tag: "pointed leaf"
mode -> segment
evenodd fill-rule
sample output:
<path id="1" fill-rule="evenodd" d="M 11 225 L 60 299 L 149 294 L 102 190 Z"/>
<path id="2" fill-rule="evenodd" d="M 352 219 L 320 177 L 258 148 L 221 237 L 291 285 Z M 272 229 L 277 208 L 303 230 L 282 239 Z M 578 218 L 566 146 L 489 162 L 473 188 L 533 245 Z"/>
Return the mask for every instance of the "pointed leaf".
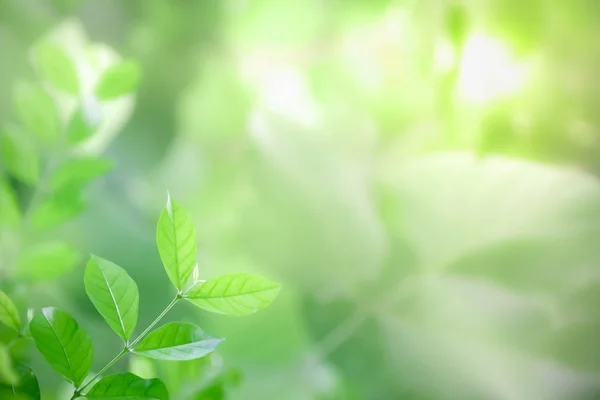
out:
<path id="1" fill-rule="evenodd" d="M 17 228 L 20 224 L 21 218 L 21 214 L 16 197 L 12 189 L 4 180 L 0 179 L 0 227 Z"/>
<path id="2" fill-rule="evenodd" d="M 46 140 L 52 140 L 57 139 L 60 135 L 61 123 L 58 111 L 52 99 L 40 85 L 31 83 L 21 82 L 15 87 L 14 104 L 16 113 L 26 129 L 40 138 Z"/>
<path id="3" fill-rule="evenodd" d="M 191 324 L 179 322 L 174 322 L 165 325 L 150 333 L 142 342 L 138 344 L 134 350 L 138 354 L 161 360 L 191 360 L 203 357 L 208 354 L 214 351 L 218 345 L 224 339 L 208 336 L 199 328 Z"/>
<path id="4" fill-rule="evenodd" d="M 0 159 L 6 170 L 16 178 L 27 184 L 35 184 L 39 178 L 40 169 L 38 152 L 34 143 L 28 133 L 14 126 L 13 127 L 5 128 L 1 134 L 0 139 Z"/>
<path id="5" fill-rule="evenodd" d="M 69 160 L 60 166 L 53 174 L 50 181 L 50 189 L 54 191 L 59 189 L 68 185 L 77 185 L 81 187 L 87 183 L 97 178 L 102 176 L 111 170 L 113 164 L 108 160 L 103 158 L 93 157 L 86 157 L 76 158 Z"/>
<path id="6" fill-rule="evenodd" d="M 55 308 L 45 308 L 34 317 L 30 325 L 30 330 L 37 348 L 53 369 L 72 381 L 75 386 L 79 387 L 86 377 L 91 367 L 93 356 L 93 350 L 91 341 L 87 333 L 80 327 L 73 317 L 65 312 Z"/>
<path id="7" fill-rule="evenodd" d="M 0 399 L 7 400 L 40 400 L 40 390 L 38 380 L 30 368 L 19 366 L 15 368 L 19 380 L 14 385 L 4 384 L 0 384 Z"/>
<path id="8" fill-rule="evenodd" d="M 101 120 L 99 104 L 95 97 L 86 97 L 79 108 L 74 112 L 68 124 L 67 133 L 67 137 L 70 144 L 75 144 L 87 139 L 93 135 L 97 130 Z"/>
<path id="9" fill-rule="evenodd" d="M 48 198 L 33 210 L 31 221 L 34 227 L 40 229 L 47 229 L 58 225 L 79 215 L 85 209 L 85 203 L 82 197 L 82 187 L 76 185 L 66 185 L 57 190 Z"/>
<path id="10" fill-rule="evenodd" d="M 169 196 L 166 205 L 161 214 L 158 222 L 157 231 L 157 244 L 160 255 L 166 271 L 169 278 L 176 288 L 181 290 L 188 281 L 194 269 L 197 252 L 197 237 L 193 222 L 190 216 L 179 203 L 173 200 Z"/>
<path id="11" fill-rule="evenodd" d="M 73 63 L 66 53 L 57 44 L 50 42 L 42 42 L 34 49 L 33 56 L 39 75 L 57 89 L 73 95 L 79 95 L 79 85 L 77 72 Z"/>
<path id="12" fill-rule="evenodd" d="M 186 297 L 189 301 L 201 308 L 218 313 L 239 316 L 248 315 L 266 307 L 273 301 L 278 294 L 280 289 L 280 285 L 265 278 L 249 274 L 241 273 L 239 274 L 230 274 L 211 279 L 194 287 Z"/>
<path id="13" fill-rule="evenodd" d="M 21 321 L 17 310 L 14 304 L 7 294 L 0 290 L 0 323 L 2 323 L 18 332 L 20 329 Z"/>
<path id="14" fill-rule="evenodd" d="M 139 304 L 139 294 L 137 285 L 124 269 L 109 261 L 93 255 L 86 266 L 84 279 L 86 292 L 93 304 L 109 325 L 126 343 L 131 336 L 137 323 Z"/>
<path id="15" fill-rule="evenodd" d="M 55 242 L 46 242 L 28 249 L 23 254 L 17 265 L 15 273 L 15 277 L 22 280 L 33 281 L 45 281 L 54 279 L 71 270 L 76 266 L 80 256 L 76 249 L 66 243 L 57 241 Z"/>
<path id="16" fill-rule="evenodd" d="M 141 73 L 139 64 L 132 60 L 126 60 L 108 68 L 102 75 L 96 87 L 95 92 L 99 99 L 104 100 L 109 100 L 133 92 L 137 87 L 141 77 Z"/>
<path id="17" fill-rule="evenodd" d="M 117 400 L 168 400 L 169 396 L 166 387 L 163 382 L 158 379 L 143 379 L 131 373 L 125 373 L 121 374 L 116 374 L 107 376 L 98 381 L 85 396 L 88 399 Z"/>

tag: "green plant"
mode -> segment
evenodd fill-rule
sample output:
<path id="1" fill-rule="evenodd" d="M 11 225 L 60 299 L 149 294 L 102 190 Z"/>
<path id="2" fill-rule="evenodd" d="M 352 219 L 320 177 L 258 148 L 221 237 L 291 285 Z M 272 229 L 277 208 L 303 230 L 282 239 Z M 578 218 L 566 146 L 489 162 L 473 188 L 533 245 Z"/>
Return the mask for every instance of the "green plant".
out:
<path id="1" fill-rule="evenodd" d="M 157 245 L 166 273 L 177 290 L 175 297 L 146 329 L 132 340 L 137 323 L 139 296 L 137 285 L 124 269 L 105 259 L 92 255 L 87 264 L 84 277 L 85 289 L 92 303 L 110 327 L 123 341 L 123 349 L 94 376 L 86 380 L 93 361 L 93 346 L 87 333 L 70 314 L 56 308 L 44 308 L 23 327 L 16 307 L 4 292 L 0 292 L 0 322 L 13 329 L 24 337 L 30 334 L 38 350 L 53 369 L 65 377 L 74 387 L 72 398 L 84 397 L 90 399 L 149 399 L 164 400 L 168 399 L 167 387 L 158 379 L 144 379 L 129 372 L 103 376 L 115 363 L 130 353 L 159 360 L 184 361 L 199 359 L 214 351 L 223 339 L 210 336 L 194 325 L 182 322 L 172 322 L 153 330 L 170 309 L 182 300 L 186 300 L 203 309 L 217 313 L 236 316 L 249 315 L 269 305 L 279 293 L 280 285 L 261 277 L 245 273 L 224 275 L 208 280 L 200 280 L 198 266 L 196 262 L 197 246 L 196 232 L 190 216 L 180 205 L 169 197 L 166 205 L 159 218 L 157 230 Z M 31 398 L 39 398 L 39 388 L 29 383 L 32 375 L 31 370 L 27 370 L 26 382 L 11 375 L 13 391 L 23 393 Z M 7 374 L 13 374 L 11 368 L 5 368 Z"/>

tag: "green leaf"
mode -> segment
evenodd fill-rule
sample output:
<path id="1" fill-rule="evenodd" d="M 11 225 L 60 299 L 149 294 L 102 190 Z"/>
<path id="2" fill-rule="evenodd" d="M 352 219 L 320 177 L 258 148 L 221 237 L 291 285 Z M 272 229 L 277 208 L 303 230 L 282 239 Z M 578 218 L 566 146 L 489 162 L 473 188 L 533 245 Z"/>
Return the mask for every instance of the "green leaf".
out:
<path id="1" fill-rule="evenodd" d="M 3 384 L 0 383 L 0 399 L 7 400 L 40 400 L 40 390 L 38 381 L 31 369 L 21 366 L 17 366 L 15 369 L 18 376 L 18 381 L 15 385 Z"/>
<path id="2" fill-rule="evenodd" d="M 18 383 L 19 378 L 16 372 L 13 367 L 10 353 L 7 347 L 3 345 L 0 345 L 0 383 L 3 383 L 11 385 Z"/>
<path id="3" fill-rule="evenodd" d="M 50 189 L 54 191 L 59 189 L 68 185 L 77 185 L 81 187 L 85 184 L 108 173 L 112 168 L 112 164 L 108 159 L 90 156 L 88 157 L 75 158 L 67 161 L 63 164 L 55 171 L 50 180 Z"/>
<path id="4" fill-rule="evenodd" d="M 20 224 L 21 218 L 21 214 L 16 197 L 12 189 L 6 181 L 0 179 L 0 227 L 17 228 Z"/>
<path id="5" fill-rule="evenodd" d="M 174 322 L 165 325 L 152 332 L 135 347 L 134 351 L 138 354 L 161 360 L 171 360 L 175 361 L 190 360 L 200 358 L 214 351 L 218 345 L 223 339 L 209 336 L 196 326 L 191 324 L 179 322 Z"/>
<path id="6" fill-rule="evenodd" d="M 88 101 L 84 101 L 82 105 L 74 112 L 68 125 L 67 132 L 67 137 L 70 144 L 75 144 L 85 140 L 92 136 L 97 131 L 100 121 L 99 113 L 100 115 L 99 107 L 95 98 Z"/>
<path id="7" fill-rule="evenodd" d="M 181 290 L 188 281 L 194 269 L 197 252 L 197 238 L 196 231 L 190 216 L 183 208 L 180 204 L 173 200 L 169 196 L 166 205 L 161 214 L 158 222 L 157 231 L 157 244 L 160 256 L 168 276 L 171 281 L 177 289 Z"/>
<path id="8" fill-rule="evenodd" d="M 99 99 L 104 100 L 109 100 L 133 92 L 138 86 L 141 76 L 141 72 L 139 64 L 132 60 L 125 60 L 117 64 L 110 67 L 103 73 L 96 87 L 95 92 Z"/>
<path id="9" fill-rule="evenodd" d="M 33 210 L 31 221 L 33 226 L 38 229 L 48 229 L 56 226 L 79 215 L 85 209 L 85 203 L 82 197 L 82 188 L 78 185 L 67 185 L 54 192 L 54 193 Z"/>
<path id="10" fill-rule="evenodd" d="M 114 400 L 168 400 L 169 396 L 166 388 L 163 382 L 158 379 L 143 379 L 131 373 L 124 373 L 106 376 L 97 382 L 86 395 L 86 398 L 91 399 Z"/>
<path id="11" fill-rule="evenodd" d="M 86 292 L 93 304 L 109 325 L 124 341 L 128 342 L 134 330 L 137 323 L 139 304 L 139 297 L 138 288 L 135 282 L 124 269 L 109 261 L 93 255 L 88 262 L 85 271 L 84 280 Z"/>
<path id="12" fill-rule="evenodd" d="M 61 126 L 60 116 L 56 107 L 52 99 L 40 85 L 31 83 L 22 82 L 16 85 L 14 96 L 14 101 L 15 111 L 26 129 L 40 138 L 46 140 L 55 140 L 60 136 Z"/>
<path id="13" fill-rule="evenodd" d="M 186 297 L 189 301 L 199 307 L 209 311 L 223 314 L 239 316 L 249 315 L 268 306 L 275 298 L 278 294 L 280 289 L 280 285 L 265 278 L 249 274 L 240 273 L 238 274 L 227 274 L 207 281 L 198 285 L 192 289 Z"/>
<path id="14" fill-rule="evenodd" d="M 75 95 L 79 95 L 79 85 L 77 72 L 73 63 L 67 55 L 57 44 L 50 42 L 42 42 L 34 50 L 33 55 L 34 61 L 40 76 L 51 84 L 55 88 L 70 94 Z"/>
<path id="15" fill-rule="evenodd" d="M 86 377 L 91 367 L 93 356 L 93 349 L 91 341 L 87 333 L 80 327 L 73 317 L 65 312 L 55 308 L 44 308 L 41 313 L 36 315 L 31 322 L 30 330 L 37 348 L 53 369 L 72 381 L 75 386 L 79 387 Z"/>
<path id="16" fill-rule="evenodd" d="M 0 137 L 0 159 L 6 170 L 16 178 L 27 184 L 35 184 L 39 178 L 40 173 L 40 169 L 38 153 L 35 144 L 29 135 L 24 131 L 15 127 L 10 127 L 3 130 Z"/>
<path id="17" fill-rule="evenodd" d="M 0 322 L 13 329 L 18 332 L 20 329 L 21 321 L 17 309 L 12 301 L 4 291 L 0 291 Z"/>
<path id="18" fill-rule="evenodd" d="M 45 281 L 54 279 L 71 270 L 76 266 L 80 256 L 76 249 L 66 243 L 58 241 L 45 242 L 36 246 L 26 249 L 18 263 L 15 273 L 15 277 L 19 279 L 31 281 Z"/>

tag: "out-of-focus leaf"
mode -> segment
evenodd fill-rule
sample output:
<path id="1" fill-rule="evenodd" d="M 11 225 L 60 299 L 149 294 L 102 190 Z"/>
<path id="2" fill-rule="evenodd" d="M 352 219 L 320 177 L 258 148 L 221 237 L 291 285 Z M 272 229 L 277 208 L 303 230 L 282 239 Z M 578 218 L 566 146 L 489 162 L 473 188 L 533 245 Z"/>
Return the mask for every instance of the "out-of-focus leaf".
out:
<path id="1" fill-rule="evenodd" d="M 214 351 L 218 345 L 223 339 L 210 336 L 206 334 L 199 328 L 191 324 L 178 322 L 174 322 L 165 325 L 152 332 L 135 347 L 134 351 L 138 354 L 161 360 L 191 360 L 203 357 L 208 354 Z"/>
<path id="2" fill-rule="evenodd" d="M 106 376 L 96 383 L 85 396 L 89 399 L 108 400 L 168 400 L 169 396 L 166 388 L 163 382 L 158 379 L 143 379 L 131 373 L 125 373 Z"/>
<path id="3" fill-rule="evenodd" d="M 87 263 L 84 278 L 85 288 L 88 295 L 93 304 L 109 325 L 125 342 L 129 341 L 137 323 L 139 304 L 139 294 L 137 285 L 124 269 L 109 261 L 93 255 Z"/>
<path id="4" fill-rule="evenodd" d="M 97 130 L 101 121 L 100 110 L 96 99 L 92 97 L 90 98 L 86 97 L 82 102 L 82 104 L 72 115 L 67 128 L 67 136 L 69 143 L 76 144 L 89 138 L 96 133 Z"/>
<path id="5" fill-rule="evenodd" d="M 78 263 L 80 256 L 76 249 L 66 243 L 58 241 L 49 241 L 29 248 L 24 251 L 18 263 L 15 273 L 16 278 L 29 281 L 44 281 L 54 279 L 72 270 Z"/>
<path id="6" fill-rule="evenodd" d="M 21 366 L 15 367 L 18 375 L 18 381 L 15 385 L 1 384 L 0 382 L 0 398 L 4 400 L 40 400 L 40 390 L 37 378 L 31 369 Z"/>
<path id="7" fill-rule="evenodd" d="M 48 141 L 55 140 L 59 137 L 61 130 L 61 123 L 58 111 L 52 99 L 40 85 L 20 81 L 15 88 L 14 101 L 15 110 L 26 129 L 40 138 Z"/>
<path id="8" fill-rule="evenodd" d="M 20 329 L 21 321 L 17 310 L 14 304 L 7 294 L 0 290 L 0 322 L 13 329 L 18 332 Z"/>
<path id="9" fill-rule="evenodd" d="M 17 373 L 13 367 L 10 353 L 7 347 L 0 345 L 0 384 L 14 385 L 18 383 L 19 377 Z"/>
<path id="10" fill-rule="evenodd" d="M 19 226 L 21 219 L 21 213 L 19 209 L 16 197 L 11 187 L 4 180 L 0 179 L 0 227 L 16 228 Z"/>
<path id="11" fill-rule="evenodd" d="M 28 184 L 34 184 L 39 178 L 40 173 L 39 156 L 35 144 L 30 136 L 24 131 L 15 127 L 6 127 L 0 134 L 0 153 L 2 164 L 8 172 L 18 179 Z"/>
<path id="12" fill-rule="evenodd" d="M 197 306 L 209 311 L 223 314 L 239 316 L 249 315 L 268 306 L 275 299 L 279 292 L 280 288 L 279 284 L 262 277 L 243 273 L 238 274 L 230 274 L 221 276 L 196 285 L 186 296 L 188 300 Z"/>
<path id="13" fill-rule="evenodd" d="M 241 373 L 237 370 L 233 369 L 222 373 L 212 380 L 212 382 L 191 396 L 191 400 L 223 400 L 227 398 L 227 389 L 238 386 L 241 380 Z"/>
<path id="14" fill-rule="evenodd" d="M 129 358 L 129 372 L 130 372 L 145 379 L 149 379 L 153 377 L 157 376 L 155 365 L 153 360 L 148 358 L 139 356 L 135 354 L 131 354 Z"/>
<path id="15" fill-rule="evenodd" d="M 117 64 L 108 68 L 102 75 L 96 87 L 95 92 L 99 99 L 104 100 L 110 100 L 133 92 L 138 86 L 141 76 L 141 72 L 139 64 L 133 60 L 125 60 Z"/>
<path id="16" fill-rule="evenodd" d="M 112 169 L 113 165 L 110 161 L 104 158 L 89 156 L 87 157 L 75 158 L 67 161 L 56 170 L 52 176 L 49 185 L 51 190 L 58 190 L 63 187 L 70 185 L 82 186 L 91 181 L 106 174 Z"/>
<path id="17" fill-rule="evenodd" d="M 78 95 L 79 91 L 79 83 L 76 69 L 68 55 L 62 50 L 60 46 L 52 42 L 45 41 L 38 44 L 34 49 L 33 56 L 38 72 L 42 78 L 49 82 L 55 88 L 73 95 Z"/>
<path id="18" fill-rule="evenodd" d="M 33 226 L 39 229 L 47 229 L 58 225 L 79 215 L 85 209 L 85 203 L 82 197 L 81 188 L 79 185 L 69 185 L 63 187 L 56 191 L 38 206 L 33 211 L 31 220 Z"/>
<path id="19" fill-rule="evenodd" d="M 157 244 L 160 256 L 168 276 L 171 281 L 178 290 L 183 289 L 193 272 L 197 254 L 197 237 L 195 228 L 191 217 L 181 205 L 175 201 L 169 196 L 166 205 L 159 218 L 157 229 Z"/>
<path id="20" fill-rule="evenodd" d="M 93 358 L 93 349 L 91 341 L 88 335 L 78 324 L 73 317 L 65 312 L 55 308 L 44 308 L 33 319 L 30 325 L 31 333 L 37 348 L 52 368 L 74 383 L 75 387 L 79 387 L 86 377 L 90 369 Z"/>

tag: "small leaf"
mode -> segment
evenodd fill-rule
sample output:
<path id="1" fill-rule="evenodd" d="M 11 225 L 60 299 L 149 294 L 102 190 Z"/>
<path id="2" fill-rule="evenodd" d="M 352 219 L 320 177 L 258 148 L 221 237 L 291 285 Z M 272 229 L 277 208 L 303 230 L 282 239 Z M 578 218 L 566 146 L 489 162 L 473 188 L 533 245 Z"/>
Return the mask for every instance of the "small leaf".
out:
<path id="1" fill-rule="evenodd" d="M 96 98 L 92 96 L 87 96 L 83 98 L 81 106 L 74 112 L 68 125 L 67 132 L 67 137 L 70 144 L 75 144 L 85 140 L 92 136 L 96 132 L 101 121 L 101 112 L 100 107 Z"/>
<path id="2" fill-rule="evenodd" d="M 16 113 L 26 129 L 40 138 L 46 140 L 54 140 L 59 137 L 61 128 L 61 121 L 56 107 L 52 99 L 44 90 L 41 86 L 31 83 L 21 82 L 15 87 L 14 104 Z"/>
<path id="3" fill-rule="evenodd" d="M 157 244 L 160 256 L 168 276 L 171 281 L 177 289 L 181 290 L 188 281 L 194 269 L 197 252 L 197 237 L 193 222 L 190 216 L 178 202 L 172 200 L 169 195 L 166 205 L 161 214 L 158 222 L 157 231 Z"/>
<path id="4" fill-rule="evenodd" d="M 8 348 L 3 345 L 0 345 L 0 384 L 3 383 L 11 385 L 18 383 L 19 378 L 16 372 L 13 367 L 11 357 Z"/>
<path id="5" fill-rule="evenodd" d="M 165 325 L 152 332 L 135 347 L 134 351 L 138 354 L 161 360 L 171 360 L 175 361 L 190 360 L 200 358 L 214 351 L 218 345 L 224 339 L 212 337 L 207 335 L 199 328 L 191 324 L 179 322 L 174 322 Z"/>
<path id="6" fill-rule="evenodd" d="M 30 248 L 25 251 L 18 262 L 15 277 L 19 279 L 30 281 L 45 281 L 54 279 L 71 270 L 76 266 L 80 258 L 79 253 L 71 246 L 63 242 L 55 241 L 50 241 Z"/>
<path id="7" fill-rule="evenodd" d="M 280 289 L 280 285 L 265 278 L 249 274 L 242 273 L 238 274 L 230 274 L 211 279 L 194 287 L 186 297 L 190 301 L 199 307 L 209 311 L 223 314 L 239 316 L 248 315 L 266 307 L 273 301 L 278 294 Z"/>
<path id="8" fill-rule="evenodd" d="M 7 294 L 0 290 L 0 322 L 18 332 L 19 332 L 21 323 L 19 315 L 17 310 L 14 304 Z"/>
<path id="9" fill-rule="evenodd" d="M 138 288 L 135 282 L 124 269 L 109 261 L 93 255 L 88 262 L 85 271 L 84 280 L 86 292 L 93 304 L 109 325 L 126 343 L 131 336 L 137 323 L 139 304 L 139 297 Z"/>
<path id="10" fill-rule="evenodd" d="M 143 379 L 131 373 L 125 373 L 121 374 L 116 374 L 107 376 L 98 381 L 85 396 L 88 399 L 117 400 L 168 400 L 169 396 L 166 388 L 163 382 L 158 379 Z"/>
<path id="11" fill-rule="evenodd" d="M 40 390 L 38 381 L 31 369 L 21 366 L 17 366 L 15 369 L 18 376 L 18 381 L 15 385 L 4 384 L 0 384 L 0 399 L 5 400 L 40 400 Z"/>
<path id="12" fill-rule="evenodd" d="M 57 44 L 50 42 L 42 42 L 34 49 L 33 56 L 39 75 L 57 89 L 76 96 L 79 92 L 79 85 L 76 68 L 68 56 Z"/>
<path id="13" fill-rule="evenodd" d="M 96 87 L 95 92 L 99 99 L 104 100 L 109 100 L 133 92 L 137 87 L 141 77 L 141 73 L 139 64 L 132 60 L 125 60 L 117 64 L 110 67 L 103 73 Z"/>
<path id="14" fill-rule="evenodd" d="M 148 358 L 139 356 L 135 354 L 131 354 L 129 358 L 129 366 L 128 370 L 132 373 L 141 377 L 141 378 L 148 379 L 153 377 L 157 375 L 156 367 L 153 360 Z"/>
<path id="15" fill-rule="evenodd" d="M 40 169 L 38 153 L 35 145 L 30 136 L 24 131 L 15 127 L 10 127 L 3 130 L 0 137 L 0 159 L 6 170 L 16 178 L 27 184 L 35 184 L 39 178 Z"/>
<path id="16" fill-rule="evenodd" d="M 53 174 L 50 181 L 50 189 L 54 191 L 62 188 L 68 185 L 77 185 L 81 187 L 85 184 L 109 172 L 112 168 L 112 163 L 107 159 L 89 156 L 87 157 L 76 158 L 69 160 L 60 166 Z"/>
<path id="17" fill-rule="evenodd" d="M 34 209 L 31 220 L 34 227 L 38 229 L 46 229 L 57 226 L 66 221 L 75 217 L 81 213 L 85 207 L 85 203 L 82 197 L 82 188 L 78 185 L 67 185 L 54 192 L 51 196 Z"/>
<path id="18" fill-rule="evenodd" d="M 21 214 L 16 197 L 12 189 L 6 181 L 0 179 L 0 228 L 4 227 L 13 228 L 11 229 L 17 228 L 20 224 L 21 218 Z"/>
<path id="19" fill-rule="evenodd" d="M 86 377 L 91 367 L 93 356 L 93 350 L 91 341 L 87 333 L 80 327 L 73 317 L 65 312 L 55 308 L 44 308 L 41 313 L 34 317 L 30 325 L 30 330 L 37 348 L 53 369 L 72 381 L 75 386 L 79 387 Z"/>

